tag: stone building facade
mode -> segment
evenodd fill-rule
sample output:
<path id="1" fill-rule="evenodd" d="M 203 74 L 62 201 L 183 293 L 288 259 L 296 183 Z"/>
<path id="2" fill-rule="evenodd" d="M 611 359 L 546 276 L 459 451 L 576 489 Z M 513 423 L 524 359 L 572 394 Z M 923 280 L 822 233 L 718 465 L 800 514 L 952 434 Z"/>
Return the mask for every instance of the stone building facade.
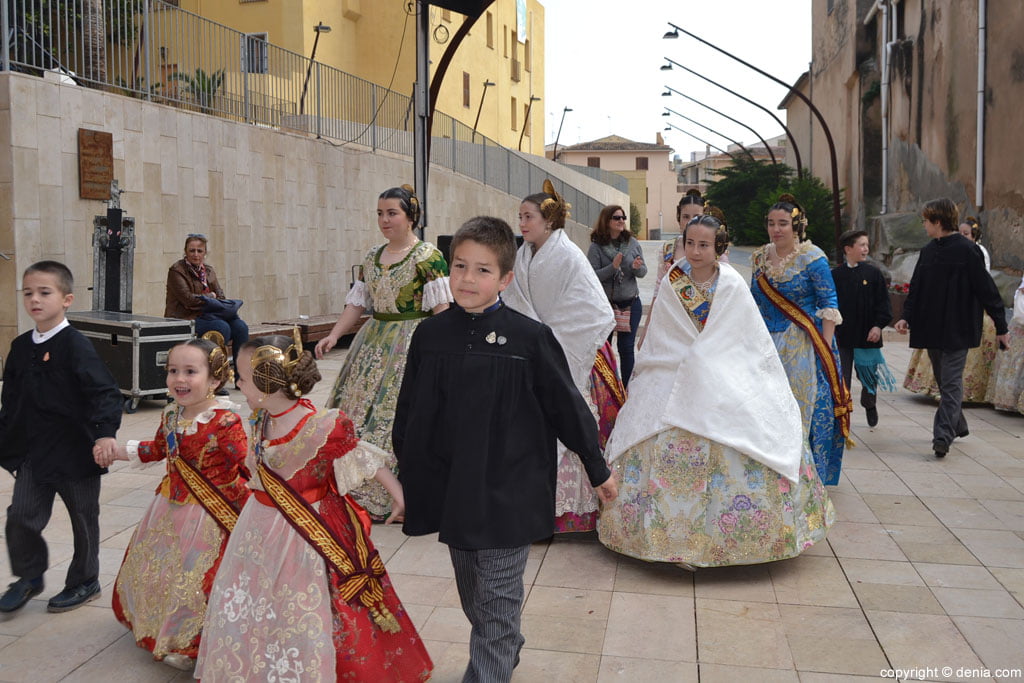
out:
<path id="1" fill-rule="evenodd" d="M 979 215 L 985 230 L 984 241 L 992 254 L 993 267 L 1013 272 L 1024 268 L 1024 197 L 1018 171 L 1024 140 L 1018 128 L 1024 106 L 1024 52 L 1018 39 L 1024 26 L 1024 3 L 1002 0 L 812 0 L 813 58 L 808 74 L 795 84 L 821 110 L 834 138 L 839 181 L 844 193 L 846 224 L 870 230 L 878 254 L 889 259 L 926 243 L 919 216 L 921 204 L 934 197 L 949 196 L 960 206 L 963 215 Z M 797 126 L 805 138 L 798 141 L 807 167 L 818 177 L 830 182 L 829 150 L 821 128 L 799 98 L 789 97 L 782 103 L 790 122 L 810 122 L 810 126 Z M 983 104 L 979 113 L 979 64 L 982 59 Z M 977 135 L 981 113 L 983 136 Z"/>

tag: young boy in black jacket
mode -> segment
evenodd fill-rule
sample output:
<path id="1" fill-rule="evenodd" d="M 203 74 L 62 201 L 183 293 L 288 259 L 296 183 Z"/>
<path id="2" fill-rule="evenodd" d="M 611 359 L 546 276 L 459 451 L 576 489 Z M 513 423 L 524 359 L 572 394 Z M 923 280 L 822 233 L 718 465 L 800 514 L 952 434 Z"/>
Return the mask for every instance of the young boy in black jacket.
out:
<path id="1" fill-rule="evenodd" d="M 933 452 L 940 458 L 946 455 L 954 438 L 965 436 L 970 432 L 962 411 L 963 381 L 962 375 L 968 349 L 979 346 L 982 332 L 982 309 L 994 320 L 1000 348 L 1006 348 L 1008 340 L 1004 306 L 997 287 L 985 267 L 982 254 L 975 244 L 958 232 L 958 208 L 949 198 L 940 198 L 926 203 L 922 211 L 925 230 L 932 239 L 921 251 L 910 282 L 910 289 L 903 311 L 903 318 L 894 325 L 901 334 L 910 333 L 910 348 L 926 348 L 940 392 L 940 402 L 933 423 Z"/>
<path id="2" fill-rule="evenodd" d="M 3 372 L 2 405 L 0 409 L 0 465 L 15 475 L 12 503 L 7 511 L 6 540 L 13 575 L 18 578 L 0 598 L 0 612 L 14 612 L 43 590 L 43 575 L 48 567 L 48 549 L 41 532 L 49 521 L 55 495 L 60 495 L 70 515 L 74 539 L 74 551 L 63 591 L 48 600 L 48 612 L 61 612 L 73 609 L 99 597 L 99 507 L 100 475 L 108 471 L 96 465 L 93 455 L 94 445 L 110 456 L 116 454 L 115 434 L 121 422 L 122 399 L 114 379 L 84 335 L 69 326 L 65 314 L 74 299 L 72 273 L 63 263 L 43 260 L 30 266 L 23 274 L 23 302 L 36 327 L 14 339 Z"/>
<path id="3" fill-rule="evenodd" d="M 866 232 L 861 230 L 849 230 L 840 235 L 839 243 L 844 253 L 844 263 L 831 269 L 843 324 L 836 327 L 835 335 L 839 351 L 843 374 L 847 387 L 851 386 L 852 372 L 855 365 L 862 384 L 860 403 L 866 410 L 867 424 L 872 427 L 878 424 L 877 393 L 880 377 L 884 386 L 892 386 L 892 378 L 881 354 L 882 330 L 890 321 L 892 316 L 887 287 L 884 277 L 878 268 L 866 262 L 869 251 L 869 240 Z"/>
<path id="4" fill-rule="evenodd" d="M 525 640 L 520 632 L 520 615 L 524 595 L 523 576 L 531 543 L 551 537 L 555 528 L 556 438 L 578 454 L 602 502 L 614 501 L 618 488 L 599 450 L 597 423 L 572 380 L 564 353 L 550 328 L 504 306 L 497 295 L 511 282 L 516 248 L 511 228 L 499 218 L 477 217 L 464 224 L 453 238 L 450 286 L 457 305 L 420 323 L 412 338 L 393 425 L 393 442 L 406 504 L 404 532 L 412 536 L 439 532 L 439 540 L 449 546 L 462 608 L 472 626 L 469 666 L 462 681 L 509 681 Z"/>

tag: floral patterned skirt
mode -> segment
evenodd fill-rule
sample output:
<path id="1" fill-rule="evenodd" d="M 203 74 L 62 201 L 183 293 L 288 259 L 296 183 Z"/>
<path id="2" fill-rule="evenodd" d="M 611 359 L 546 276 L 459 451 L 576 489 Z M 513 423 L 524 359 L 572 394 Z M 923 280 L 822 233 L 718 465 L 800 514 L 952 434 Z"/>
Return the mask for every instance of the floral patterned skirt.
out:
<path id="1" fill-rule="evenodd" d="M 380 631 L 363 605 L 354 606 L 340 598 L 331 584 L 324 559 L 298 533 L 278 510 L 250 497 L 232 533 L 212 590 L 195 676 L 205 681 L 316 681 L 326 683 L 338 680 L 369 681 L 422 681 L 428 679 L 433 663 L 386 575 L 382 579 L 384 602 L 401 625 L 398 634 Z M 351 527 L 341 505 L 327 497 L 318 503 L 321 515 L 334 532 L 351 539 Z"/>
<path id="2" fill-rule="evenodd" d="M 598 526 L 600 542 L 613 551 L 647 561 L 682 562 L 701 567 L 754 564 L 791 558 L 825 538 L 828 527 L 835 521 L 835 512 L 806 445 L 800 469 L 799 483 L 793 483 L 770 468 L 726 446 L 678 428 L 669 428 L 628 449 L 611 465 L 619 480 L 619 497 L 602 511 Z"/>
<path id="3" fill-rule="evenodd" d="M 139 646 L 152 652 L 157 661 L 172 653 L 196 658 L 207 605 L 207 599 L 219 564 L 226 535 L 215 521 L 200 505 L 176 503 L 158 494 L 143 516 L 128 547 L 114 586 L 112 605 L 116 618 L 132 631 Z"/>
<path id="4" fill-rule="evenodd" d="M 354 338 L 332 390 L 327 404 L 327 408 L 339 408 L 352 420 L 357 437 L 382 449 L 389 454 L 389 466 L 397 476 L 397 462 L 392 451 L 391 434 L 397 400 L 404 373 L 411 336 L 421 319 L 401 321 L 383 321 L 369 319 Z M 391 502 L 389 495 L 381 484 L 372 480 L 349 493 L 375 520 L 384 520 L 390 514 Z"/>
<path id="5" fill-rule="evenodd" d="M 1011 322 L 1008 333 L 1009 339 L 1009 348 L 996 354 L 986 397 L 986 402 L 990 403 L 998 410 L 1024 413 L 1024 325 Z"/>
<path id="6" fill-rule="evenodd" d="M 979 347 L 969 349 L 966 359 L 963 374 L 963 403 L 982 403 L 989 402 L 987 396 L 992 375 L 993 364 L 998 348 L 994 323 L 986 314 L 983 318 L 982 338 Z M 904 388 L 914 393 L 922 394 L 938 399 L 940 394 L 926 349 L 914 349 L 903 384 Z"/>

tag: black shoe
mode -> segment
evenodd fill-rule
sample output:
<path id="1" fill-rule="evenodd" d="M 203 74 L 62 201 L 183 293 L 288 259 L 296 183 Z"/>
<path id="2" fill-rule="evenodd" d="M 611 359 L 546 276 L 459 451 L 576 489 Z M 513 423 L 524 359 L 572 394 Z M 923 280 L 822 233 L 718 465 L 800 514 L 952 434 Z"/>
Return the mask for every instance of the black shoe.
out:
<path id="1" fill-rule="evenodd" d="M 942 458 L 946 456 L 950 447 L 942 441 L 935 440 L 933 443 L 933 450 L 936 458 Z"/>
<path id="2" fill-rule="evenodd" d="M 54 613 L 70 611 L 77 608 L 90 601 L 97 599 L 101 593 L 101 588 L 99 582 L 95 580 L 72 588 L 66 588 L 48 601 L 47 611 Z"/>
<path id="3" fill-rule="evenodd" d="M 970 429 L 966 428 L 962 431 L 956 433 L 957 438 L 963 438 L 969 436 L 969 430 Z"/>
<path id="4" fill-rule="evenodd" d="M 230 396 L 230 392 L 227 388 L 223 388 L 215 392 L 215 395 L 223 397 Z"/>
<path id="5" fill-rule="evenodd" d="M 42 592 L 44 585 L 42 576 L 32 580 L 21 578 L 10 584 L 7 590 L 0 599 L 0 613 L 8 613 L 13 612 L 21 608 L 34 596 Z"/>
<path id="6" fill-rule="evenodd" d="M 878 413 L 876 407 L 871 407 L 866 409 L 866 414 L 867 422 L 869 427 L 875 427 L 878 423 Z"/>

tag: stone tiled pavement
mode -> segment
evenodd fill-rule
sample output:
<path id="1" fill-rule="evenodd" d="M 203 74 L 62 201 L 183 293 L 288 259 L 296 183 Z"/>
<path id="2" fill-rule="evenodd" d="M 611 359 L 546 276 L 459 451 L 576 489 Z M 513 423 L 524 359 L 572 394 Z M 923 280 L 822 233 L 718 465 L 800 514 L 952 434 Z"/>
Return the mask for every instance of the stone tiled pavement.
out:
<path id="1" fill-rule="evenodd" d="M 930 454 L 930 426 L 935 404 L 902 390 L 880 396 L 881 425 L 869 430 L 860 411 L 852 419 L 856 447 L 846 453 L 842 482 L 830 491 L 839 516 L 826 541 L 796 559 L 766 565 L 703 570 L 692 574 L 672 566 L 647 564 L 606 551 L 592 535 L 563 537 L 533 546 L 527 570 L 523 630 L 527 640 L 515 681 L 833 681 L 878 679 L 882 670 L 921 668 L 930 680 L 988 680 L 969 670 L 1017 668 L 1019 681 L 1024 659 L 1024 416 L 999 413 L 983 406 L 966 410 L 972 435 L 957 442 L 942 462 Z M 151 661 L 109 611 L 111 586 L 130 537 L 162 474 L 160 466 L 137 471 L 120 462 L 104 480 L 102 495 L 101 599 L 71 613 L 47 614 L 44 601 L 60 590 L 71 551 L 70 523 L 59 501 L 46 534 L 52 556 L 46 590 L 19 612 L 0 621 L 0 681 L 185 681 L 191 677 Z M 469 629 L 459 607 L 447 550 L 432 537 L 405 538 L 398 527 L 375 526 L 373 536 L 399 593 L 434 658 L 436 681 L 458 681 L 467 659 Z M 161 405 L 145 401 L 136 415 L 126 415 L 120 438 L 153 438 Z M 322 404 L 344 352 L 336 352 L 321 365 L 325 379 L 311 398 Z M 886 356 L 898 376 L 910 357 L 904 340 L 887 341 Z M 6 510 L 14 480 L 0 472 L 0 509 Z M 10 581 L 7 563 L 2 563 L 0 586 Z"/>

